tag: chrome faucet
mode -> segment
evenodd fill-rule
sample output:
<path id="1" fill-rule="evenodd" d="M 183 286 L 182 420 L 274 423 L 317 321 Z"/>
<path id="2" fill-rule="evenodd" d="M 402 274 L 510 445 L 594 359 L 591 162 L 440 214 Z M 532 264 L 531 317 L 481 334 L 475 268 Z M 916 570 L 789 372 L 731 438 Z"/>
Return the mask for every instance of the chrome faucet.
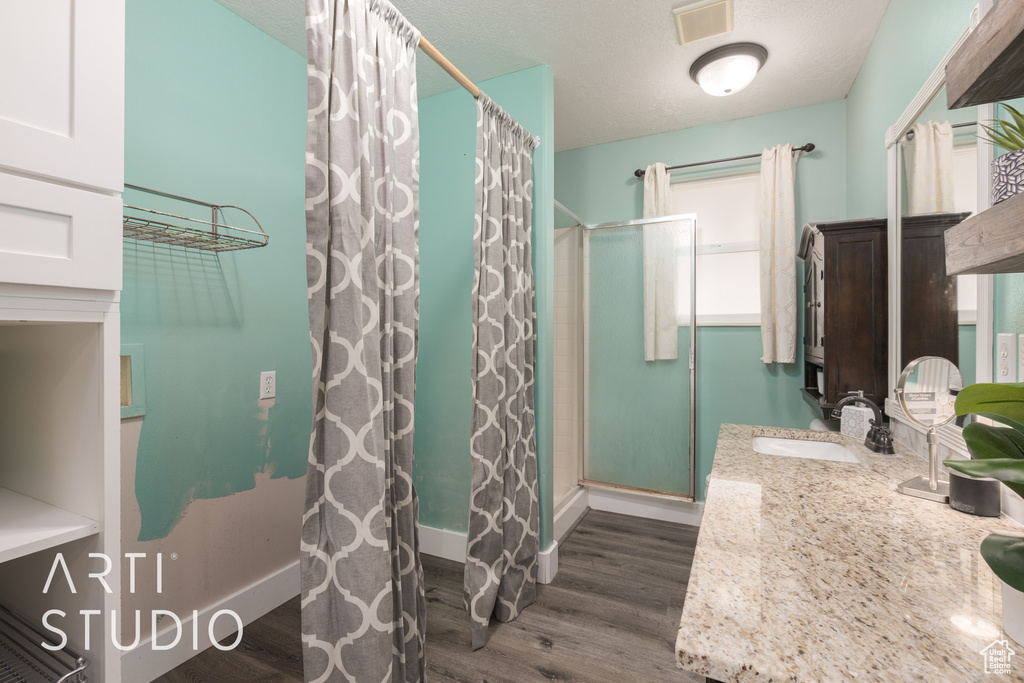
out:
<path id="1" fill-rule="evenodd" d="M 869 423 L 871 427 L 865 439 L 864 445 L 873 452 L 884 454 L 894 454 L 892 434 L 889 428 L 883 425 L 882 413 L 877 404 L 863 396 L 863 392 L 857 392 L 857 395 L 849 395 L 839 401 L 832 410 L 831 419 L 841 419 L 843 406 L 852 403 L 863 403 L 872 409 L 874 417 Z"/>

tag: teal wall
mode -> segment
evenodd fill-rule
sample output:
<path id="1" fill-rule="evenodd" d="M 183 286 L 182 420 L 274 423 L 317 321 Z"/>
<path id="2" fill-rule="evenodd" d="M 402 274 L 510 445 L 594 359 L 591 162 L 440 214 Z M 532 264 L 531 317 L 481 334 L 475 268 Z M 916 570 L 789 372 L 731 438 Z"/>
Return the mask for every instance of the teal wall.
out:
<path id="1" fill-rule="evenodd" d="M 802 155 L 797 166 L 796 199 L 796 231 L 806 222 L 845 219 L 846 195 L 846 105 L 841 101 L 562 152 L 555 157 L 555 197 L 589 224 L 639 218 L 642 214 L 642 184 L 631 172 L 656 161 L 677 164 L 748 154 L 782 142 L 801 144 L 813 141 L 818 147 L 811 155 Z M 703 498 L 703 480 L 710 471 L 720 423 L 733 422 L 806 428 L 815 414 L 799 397 L 802 384 L 802 357 L 797 364 L 767 366 L 762 363 L 759 327 L 701 328 L 698 333 L 698 399 L 697 468 L 698 497 Z M 638 378 L 638 385 L 629 391 L 652 400 L 651 386 L 641 381 L 648 369 L 641 355 L 621 359 L 623 373 Z M 679 361 L 660 361 L 666 372 L 684 378 L 686 374 Z M 625 324 L 610 331 L 627 337 L 636 335 Z M 703 173 L 724 171 L 721 166 L 702 169 Z M 742 167 L 757 171 L 757 159 Z M 664 405 L 672 405 L 674 398 L 666 393 Z M 634 462 L 635 470 L 644 467 Z"/>
<path id="2" fill-rule="evenodd" d="M 995 275 L 993 350 L 993 368 L 998 367 L 995 357 L 995 335 L 999 333 L 1007 333 L 1024 334 L 1024 273 L 1015 273 Z"/>
<path id="3" fill-rule="evenodd" d="M 885 132 L 904 111 L 939 62 L 968 24 L 976 0 L 891 0 L 847 99 L 847 216 L 851 218 L 887 216 L 887 155 L 885 147 Z"/>
<path id="4" fill-rule="evenodd" d="M 121 341 L 144 346 L 147 408 L 138 448 L 135 489 L 142 515 L 141 541 L 166 537 L 193 499 L 222 497 L 254 487 L 256 472 L 291 478 L 305 475 L 311 412 L 311 382 L 305 276 L 304 157 L 306 106 L 305 59 L 211 0 L 127 0 L 126 12 L 125 182 L 219 203 L 239 205 L 254 213 L 271 237 L 267 247 L 219 255 L 125 239 Z M 264 369 L 277 372 L 277 398 L 263 415 L 257 402 L 259 375 Z M 196 210 L 127 190 L 125 202 L 179 211 Z"/>
<path id="5" fill-rule="evenodd" d="M 419 100 L 421 146 L 420 313 L 420 344 L 417 370 L 415 483 L 420 501 L 420 522 L 426 526 L 462 531 L 467 530 L 471 478 L 469 444 L 472 403 L 470 377 L 471 343 L 471 299 L 474 265 L 473 252 L 476 104 L 462 88 Z M 533 252 L 537 294 L 538 346 L 535 400 L 540 501 L 541 547 L 548 548 L 552 539 L 553 416 L 553 164 L 553 75 L 547 66 L 538 66 L 479 83 L 480 88 L 542 142 L 534 154 L 534 197 Z"/>
<path id="6" fill-rule="evenodd" d="M 972 384 L 976 382 L 976 352 L 977 347 L 976 340 L 976 325 L 961 325 L 959 328 L 959 365 L 965 386 Z"/>
<path id="7" fill-rule="evenodd" d="M 556 154 L 555 177 L 555 198 L 589 224 L 641 217 L 643 182 L 633 176 L 633 171 L 660 160 L 671 165 L 754 153 L 781 142 L 798 145 L 813 141 L 818 147 L 813 153 L 801 155 L 797 171 L 797 222 L 845 219 L 846 195 L 846 105 L 839 101 L 754 117 L 566 151 Z M 755 159 L 740 164 L 718 165 L 693 171 L 689 175 L 720 173 L 740 167 L 756 172 L 760 162 Z M 685 179 L 687 173 L 673 173 L 673 179 Z"/>

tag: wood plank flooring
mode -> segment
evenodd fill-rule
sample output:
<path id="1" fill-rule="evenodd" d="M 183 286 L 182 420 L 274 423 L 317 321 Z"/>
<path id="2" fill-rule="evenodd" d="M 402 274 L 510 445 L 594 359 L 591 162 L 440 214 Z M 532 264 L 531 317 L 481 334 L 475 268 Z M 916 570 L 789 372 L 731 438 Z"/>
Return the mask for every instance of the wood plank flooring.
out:
<path id="1" fill-rule="evenodd" d="M 697 528 L 591 510 L 559 550 L 559 570 L 552 584 L 538 586 L 537 601 L 511 623 L 492 624 L 487 645 L 479 651 L 471 652 L 468 618 L 462 606 L 463 565 L 423 554 L 427 607 L 427 662 L 429 682 L 488 683 L 526 683 L 536 681 L 582 681 L 590 683 L 652 683 L 656 682 L 703 683 L 703 678 L 675 668 L 674 645 L 697 535 Z M 225 653 L 211 648 L 163 676 L 155 683 L 302 683 L 299 603 L 296 597 L 245 628 L 242 643 L 234 650 Z"/>

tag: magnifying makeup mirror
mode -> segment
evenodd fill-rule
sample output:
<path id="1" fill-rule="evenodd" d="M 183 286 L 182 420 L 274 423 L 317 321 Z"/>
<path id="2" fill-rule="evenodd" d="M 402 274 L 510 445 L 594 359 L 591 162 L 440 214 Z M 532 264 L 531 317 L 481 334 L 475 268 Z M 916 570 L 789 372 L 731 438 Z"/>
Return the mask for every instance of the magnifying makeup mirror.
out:
<path id="1" fill-rule="evenodd" d="M 935 356 L 924 356 L 911 361 L 903 371 L 899 379 L 896 391 L 898 403 L 909 421 L 927 430 L 927 441 L 929 452 L 929 470 L 927 475 L 920 475 L 899 484 L 896 489 L 901 493 L 942 503 L 949 503 L 949 483 L 939 479 L 938 435 L 936 430 L 956 419 L 955 404 L 956 396 L 963 387 L 963 378 L 957 366 L 946 358 Z"/>

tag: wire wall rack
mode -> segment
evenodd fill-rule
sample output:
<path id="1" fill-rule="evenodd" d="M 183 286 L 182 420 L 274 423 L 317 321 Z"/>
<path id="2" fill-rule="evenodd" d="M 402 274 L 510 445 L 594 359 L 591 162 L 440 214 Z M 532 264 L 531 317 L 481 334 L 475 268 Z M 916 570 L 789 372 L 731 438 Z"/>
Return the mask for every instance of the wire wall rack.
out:
<path id="1" fill-rule="evenodd" d="M 88 679 L 85 673 L 88 665 L 86 660 L 66 648 L 50 651 L 41 646 L 42 641 L 56 647 L 52 640 L 40 633 L 26 620 L 0 605 L 0 683 L 86 683 Z"/>
<path id="2" fill-rule="evenodd" d="M 124 205 L 123 237 L 188 248 L 219 252 L 264 247 L 269 243 L 269 237 L 257 219 L 248 211 L 238 206 L 213 204 L 186 197 L 126 183 L 124 187 L 210 209 L 210 220 L 126 204 Z M 224 220 L 224 209 L 237 210 L 247 215 L 255 225 L 256 229 L 233 226 Z"/>

